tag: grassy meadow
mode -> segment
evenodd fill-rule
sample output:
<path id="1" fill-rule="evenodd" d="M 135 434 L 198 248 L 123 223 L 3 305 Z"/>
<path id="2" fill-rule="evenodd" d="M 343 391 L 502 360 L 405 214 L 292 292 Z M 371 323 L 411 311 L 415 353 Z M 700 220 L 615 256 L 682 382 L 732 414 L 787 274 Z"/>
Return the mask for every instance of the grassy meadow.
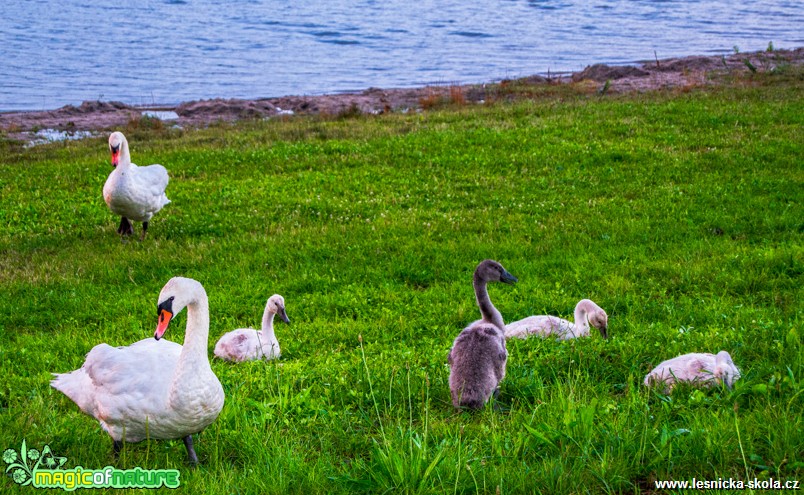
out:
<path id="1" fill-rule="evenodd" d="M 448 102 L 423 112 L 285 118 L 192 130 L 171 129 L 143 120 L 124 128 L 135 164 L 165 164 L 171 176 L 168 205 L 152 220 L 146 241 L 121 242 L 100 191 L 111 169 L 105 137 L 26 148 L 4 139 L 0 147 L 0 449 L 48 446 L 71 467 L 178 468 L 184 493 L 633 493 L 654 491 L 654 480 L 780 479 L 804 481 L 804 297 L 804 97 L 801 70 L 783 74 L 756 74 L 720 86 L 624 96 L 555 88 L 530 98 L 471 105 Z M 194 439 L 201 465 L 190 469 L 182 441 L 148 441 L 126 445 L 116 465 L 109 435 L 49 383 L 52 373 L 77 369 L 94 344 L 122 346 L 154 335 L 158 291 L 177 274 L 199 280 L 210 296 L 210 347 L 227 330 L 258 325 L 267 297 L 283 294 L 291 324 L 275 323 L 283 357 L 273 362 L 211 363 L 227 394 L 220 418 Z M 490 284 L 490 297 L 507 322 L 541 313 L 572 319 L 573 306 L 582 298 L 594 299 L 609 315 L 609 335 L 565 342 L 535 338 L 509 342 L 507 371 L 497 405 L 473 414 L 452 409 L 446 355 L 456 335 L 479 315 L 470 282 L 474 267 L 485 258 L 497 259 L 520 280 L 516 285 Z M 744 375 L 732 390 L 679 387 L 670 397 L 643 388 L 641 379 L 659 362 L 686 352 L 715 352 L 727 349 Z M 166 339 L 182 342 L 187 314 L 182 312 L 167 331 Z M 3 493 L 33 493 L 6 476 L 0 482 Z"/>

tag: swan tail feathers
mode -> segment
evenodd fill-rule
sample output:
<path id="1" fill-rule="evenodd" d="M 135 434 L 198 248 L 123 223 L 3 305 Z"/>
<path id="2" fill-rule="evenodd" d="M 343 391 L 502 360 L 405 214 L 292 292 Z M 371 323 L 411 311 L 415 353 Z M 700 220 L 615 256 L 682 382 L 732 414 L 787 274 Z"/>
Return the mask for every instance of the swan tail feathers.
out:
<path id="1" fill-rule="evenodd" d="M 91 398 L 92 392 L 94 388 L 91 378 L 85 373 L 83 369 L 79 369 L 72 372 L 59 374 L 53 373 L 54 377 L 50 383 L 53 388 L 61 392 L 74 402 L 84 412 L 91 415 L 94 408 Z"/>

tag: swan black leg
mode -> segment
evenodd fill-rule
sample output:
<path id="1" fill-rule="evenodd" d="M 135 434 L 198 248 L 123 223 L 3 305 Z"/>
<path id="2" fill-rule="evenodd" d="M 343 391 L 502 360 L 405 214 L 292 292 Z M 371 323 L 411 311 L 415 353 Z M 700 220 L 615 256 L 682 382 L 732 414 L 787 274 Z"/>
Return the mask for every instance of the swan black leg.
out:
<path id="1" fill-rule="evenodd" d="M 194 450 L 193 445 L 192 435 L 187 435 L 189 436 L 184 437 L 184 443 L 187 449 L 190 464 L 194 466 L 198 464 L 198 458 Z"/>
<path id="2" fill-rule="evenodd" d="M 145 238 L 148 226 L 148 221 L 144 221 L 146 222 L 143 222 L 142 234 L 140 240 L 141 242 Z"/>
<path id="3" fill-rule="evenodd" d="M 132 235 L 133 233 L 133 228 L 129 220 L 125 217 L 121 217 L 121 222 L 119 227 L 117 231 L 121 236 Z"/>
<path id="4" fill-rule="evenodd" d="M 113 454 L 115 459 L 118 459 L 120 451 L 122 447 L 123 442 L 122 441 L 114 440 L 113 443 Z"/>

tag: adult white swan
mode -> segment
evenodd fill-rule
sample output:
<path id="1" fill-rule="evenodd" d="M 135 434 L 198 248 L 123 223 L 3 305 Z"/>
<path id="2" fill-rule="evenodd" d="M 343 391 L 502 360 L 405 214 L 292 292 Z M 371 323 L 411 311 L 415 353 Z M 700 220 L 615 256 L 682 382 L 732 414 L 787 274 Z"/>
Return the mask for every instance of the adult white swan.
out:
<path id="1" fill-rule="evenodd" d="M 481 409 L 493 394 L 497 393 L 500 381 L 504 378 L 507 359 L 503 320 L 500 313 L 491 302 L 487 290 L 487 283 L 496 281 L 512 284 L 518 279 L 506 271 L 501 264 L 493 260 L 485 260 L 477 266 L 473 276 L 473 286 L 482 319 L 471 324 L 457 336 L 449 353 L 448 360 L 450 367 L 449 383 L 453 405 L 457 408 L 464 407 L 475 409 Z"/>
<path id="2" fill-rule="evenodd" d="M 170 202 L 165 193 L 169 180 L 167 170 L 161 165 L 157 164 L 140 167 L 131 162 L 130 154 L 127 140 L 121 132 L 115 132 L 110 135 L 108 142 L 112 157 L 112 164 L 115 168 L 108 177 L 103 188 L 103 196 L 106 203 L 112 212 L 121 216 L 121 222 L 117 232 L 122 236 L 133 235 L 133 228 L 129 220 L 142 222 L 143 226 L 141 240 L 145 238 L 149 222 L 154 215 Z"/>
<path id="3" fill-rule="evenodd" d="M 532 316 L 511 323 L 505 326 L 505 338 L 520 338 L 524 339 L 532 335 L 537 335 L 542 337 L 553 336 L 558 337 L 561 341 L 581 337 L 586 337 L 590 335 L 590 325 L 598 329 L 603 337 L 607 338 L 607 326 L 608 318 L 606 312 L 590 299 L 583 299 L 577 303 L 574 313 L 575 323 L 553 316 L 545 315 Z"/>
<path id="4" fill-rule="evenodd" d="M 159 439 L 183 439 L 188 452 L 189 461 L 194 465 L 199 461 L 192 445 L 192 434 L 200 432 L 217 418 L 224 404 L 224 390 L 209 364 L 207 352 L 209 325 L 208 300 L 204 289 L 200 283 L 192 279 L 176 277 L 166 283 L 159 296 L 157 309 L 158 323 L 153 339 L 146 339 L 124 347 L 113 347 L 104 343 L 96 346 L 89 352 L 82 367 L 70 373 L 56 375 L 50 384 L 74 401 L 84 413 L 97 418 L 102 428 L 113 438 L 115 455 L 119 450 L 123 442 L 137 442 L 146 438 Z M 184 345 L 161 339 L 174 315 L 186 307 L 188 312 Z"/>
<path id="5" fill-rule="evenodd" d="M 227 333 L 220 338 L 216 344 L 214 351 L 216 357 L 229 361 L 239 362 L 249 360 L 264 359 L 268 360 L 280 357 L 280 347 L 274 332 L 273 323 L 274 318 L 277 314 L 283 322 L 289 323 L 285 308 L 285 301 L 281 295 L 275 294 L 268 299 L 263 314 L 261 330 L 247 329 L 238 329 Z"/>

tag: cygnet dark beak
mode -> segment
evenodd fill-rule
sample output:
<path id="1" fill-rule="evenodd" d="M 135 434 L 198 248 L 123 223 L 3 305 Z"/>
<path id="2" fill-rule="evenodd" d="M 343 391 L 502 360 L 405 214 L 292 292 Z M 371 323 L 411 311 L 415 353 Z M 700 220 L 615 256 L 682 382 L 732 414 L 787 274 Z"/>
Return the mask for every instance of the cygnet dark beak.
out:
<path id="1" fill-rule="evenodd" d="M 286 323 L 290 323 L 289 319 L 286 314 L 285 307 L 280 307 L 277 313 L 282 321 Z"/>
<path id="2" fill-rule="evenodd" d="M 503 282 L 509 284 L 513 284 L 519 281 L 517 278 L 505 270 L 503 270 L 503 272 L 501 276 L 501 282 Z"/>

